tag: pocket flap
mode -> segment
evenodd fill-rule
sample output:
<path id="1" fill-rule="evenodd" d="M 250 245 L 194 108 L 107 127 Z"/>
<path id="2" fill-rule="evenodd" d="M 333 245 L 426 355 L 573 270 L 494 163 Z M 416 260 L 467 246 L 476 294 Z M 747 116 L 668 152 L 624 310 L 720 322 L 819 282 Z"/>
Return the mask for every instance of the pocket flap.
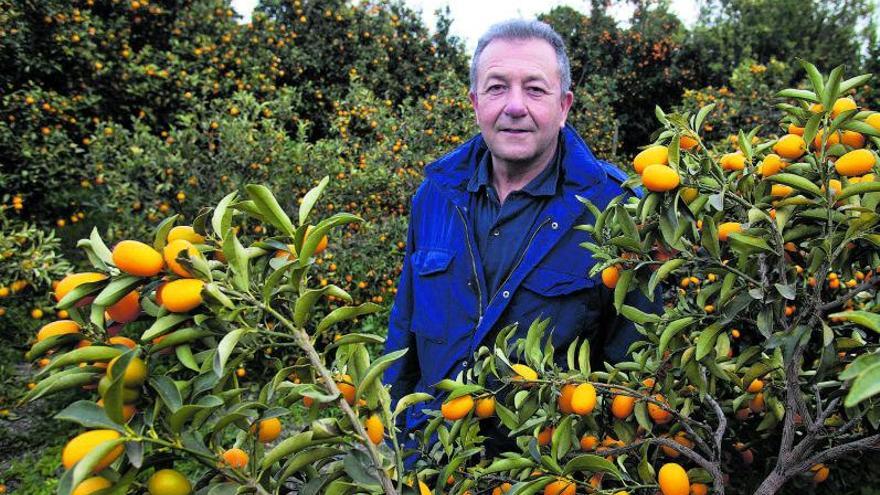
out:
<path id="1" fill-rule="evenodd" d="M 452 252 L 441 250 L 435 250 L 418 250 L 413 253 L 412 262 L 415 271 L 420 275 L 429 275 L 447 270 L 454 256 Z"/>
<path id="2" fill-rule="evenodd" d="M 577 275 L 539 267 L 534 269 L 532 273 L 523 281 L 523 286 L 532 291 L 549 297 L 564 295 L 593 287 L 597 284 L 595 280 L 584 275 Z"/>

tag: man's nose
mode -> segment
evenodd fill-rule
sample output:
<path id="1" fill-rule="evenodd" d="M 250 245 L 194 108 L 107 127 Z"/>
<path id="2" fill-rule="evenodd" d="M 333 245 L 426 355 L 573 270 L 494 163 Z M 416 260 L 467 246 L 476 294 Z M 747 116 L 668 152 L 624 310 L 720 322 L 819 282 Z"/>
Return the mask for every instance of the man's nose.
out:
<path id="1" fill-rule="evenodd" d="M 504 109 L 504 113 L 514 118 L 526 116 L 527 112 L 525 104 L 523 92 L 518 88 L 513 87 L 508 93 L 508 97 Z"/>

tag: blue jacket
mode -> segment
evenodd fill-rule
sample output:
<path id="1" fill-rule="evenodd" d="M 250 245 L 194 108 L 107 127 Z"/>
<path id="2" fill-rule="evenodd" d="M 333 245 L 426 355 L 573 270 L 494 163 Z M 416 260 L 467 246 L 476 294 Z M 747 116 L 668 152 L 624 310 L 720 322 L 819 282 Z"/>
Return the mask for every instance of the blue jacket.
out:
<path id="1" fill-rule="evenodd" d="M 564 350 L 578 336 L 590 337 L 593 353 L 610 362 L 624 360 L 629 345 L 640 337 L 631 323 L 617 319 L 611 304 L 612 294 L 597 277 L 588 276 L 595 263 L 590 253 L 578 244 L 591 239 L 590 234 L 572 227 L 596 221 L 575 195 L 587 198 L 602 210 L 610 200 L 624 192 L 621 186 L 627 175 L 613 166 L 597 159 L 573 128 L 566 126 L 562 132 L 564 141 L 561 193 L 550 200 L 519 262 L 494 296 L 486 292 L 481 262 L 467 215 L 468 197 L 467 184 L 487 147 L 480 134 L 425 168 L 426 178 L 413 196 L 404 263 L 389 324 L 386 353 L 409 347 L 407 354 L 385 372 L 385 383 L 390 384 L 393 400 L 413 392 L 428 392 L 436 397 L 433 402 L 410 408 L 405 417 L 405 429 L 411 431 L 426 420 L 422 409 L 438 409 L 443 397 L 432 386 L 444 378 L 453 377 L 471 364 L 472 356 L 492 329 L 519 321 L 517 337 L 523 337 L 535 317 L 551 318 L 553 346 Z"/>

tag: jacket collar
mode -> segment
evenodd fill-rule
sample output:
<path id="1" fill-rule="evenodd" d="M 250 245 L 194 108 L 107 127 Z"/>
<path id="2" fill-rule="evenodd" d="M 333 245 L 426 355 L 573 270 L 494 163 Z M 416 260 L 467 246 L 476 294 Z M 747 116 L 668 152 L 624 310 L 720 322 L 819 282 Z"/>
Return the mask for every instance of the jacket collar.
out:
<path id="1" fill-rule="evenodd" d="M 574 217 L 582 211 L 583 206 L 575 196 L 589 197 L 602 184 L 608 179 L 607 174 L 584 141 L 570 125 L 566 124 L 561 133 L 563 154 L 560 161 L 562 181 L 562 199 L 568 214 Z M 480 133 L 448 154 L 427 166 L 425 170 L 426 179 L 432 182 L 457 206 L 466 208 L 468 201 L 468 186 L 480 163 L 488 153 L 488 149 Z"/>

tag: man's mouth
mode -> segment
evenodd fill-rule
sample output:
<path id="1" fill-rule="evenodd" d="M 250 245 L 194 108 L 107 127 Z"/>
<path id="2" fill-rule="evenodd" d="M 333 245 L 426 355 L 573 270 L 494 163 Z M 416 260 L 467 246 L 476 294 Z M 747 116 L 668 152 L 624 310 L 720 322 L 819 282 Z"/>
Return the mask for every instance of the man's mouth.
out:
<path id="1" fill-rule="evenodd" d="M 501 132 L 509 133 L 514 134 L 523 134 L 532 131 L 525 129 L 502 129 Z"/>

